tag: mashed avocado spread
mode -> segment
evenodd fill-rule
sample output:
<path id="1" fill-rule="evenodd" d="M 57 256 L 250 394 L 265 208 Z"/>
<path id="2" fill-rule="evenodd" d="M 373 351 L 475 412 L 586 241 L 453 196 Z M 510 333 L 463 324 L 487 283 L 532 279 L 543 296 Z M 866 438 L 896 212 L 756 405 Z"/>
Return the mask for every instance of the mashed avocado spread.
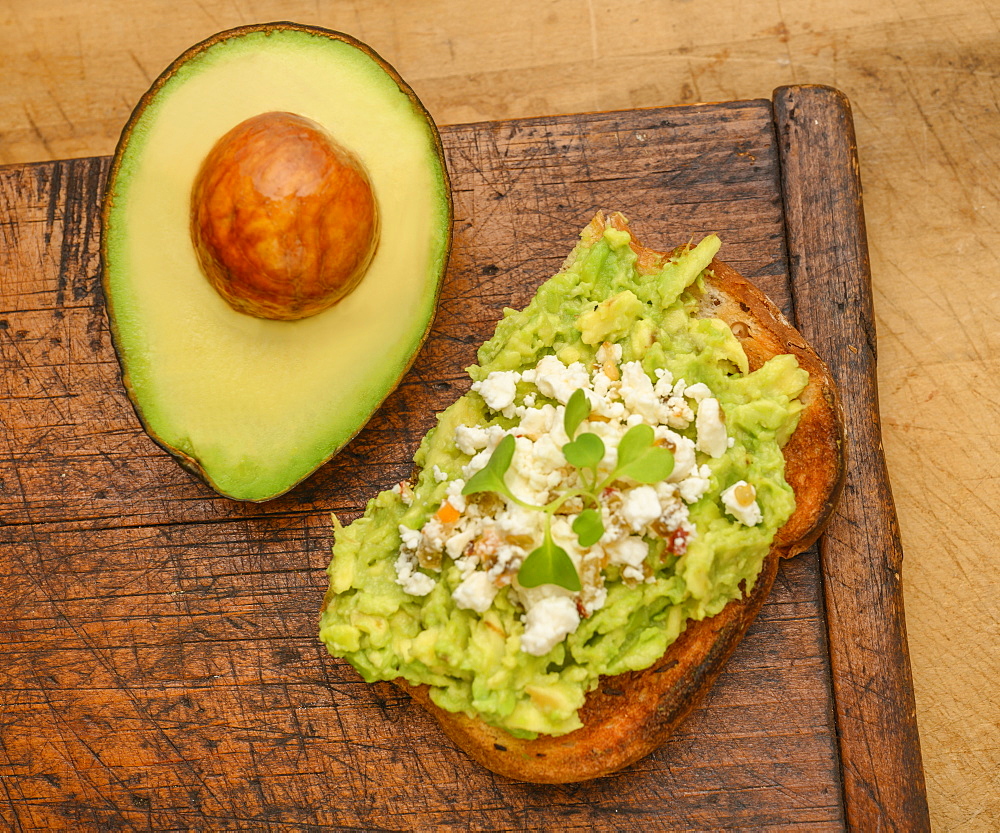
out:
<path id="1" fill-rule="evenodd" d="M 432 700 L 443 709 L 471 713 L 520 737 L 563 734 L 581 726 L 577 712 L 600 677 L 646 668 L 655 662 L 691 621 L 713 615 L 753 585 L 774 535 L 795 509 L 794 495 L 784 479 L 781 447 L 796 427 L 808 375 L 790 355 L 777 356 L 750 373 L 746 354 L 725 321 L 697 316 L 706 271 L 721 243 L 714 234 L 652 268 L 638 262 L 627 228 L 590 225 L 560 272 L 545 283 L 523 311 L 506 310 L 494 336 L 479 349 L 470 391 L 442 413 L 415 455 L 419 476 L 371 499 L 363 517 L 337 529 L 319 635 L 332 655 L 346 658 L 367 681 L 398 679 L 430 686 Z"/>

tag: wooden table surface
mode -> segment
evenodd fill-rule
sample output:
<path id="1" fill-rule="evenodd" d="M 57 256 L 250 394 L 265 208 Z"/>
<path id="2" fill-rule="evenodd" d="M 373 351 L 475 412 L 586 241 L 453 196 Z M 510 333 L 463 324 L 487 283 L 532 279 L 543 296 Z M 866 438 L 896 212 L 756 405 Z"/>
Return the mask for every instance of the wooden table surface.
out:
<path id="1" fill-rule="evenodd" d="M 243 24 L 283 18 L 345 31 L 369 43 L 402 73 L 440 124 L 761 97 L 783 84 L 828 84 L 843 90 L 852 102 L 861 163 L 878 329 L 880 402 L 885 447 L 906 556 L 903 578 L 913 676 L 932 822 L 940 830 L 990 830 L 1000 823 L 1000 696 L 995 683 L 1000 667 L 1000 581 L 991 568 L 1000 497 L 995 437 L 1000 423 L 1000 298 L 995 281 L 1000 243 L 1000 14 L 992 0 L 837 0 L 621 2 L 602 4 L 557 0 L 370 2 L 126 2 L 122 0 L 0 0 L 0 165 L 110 154 L 131 108 L 159 72 L 186 47 L 216 31 Z"/>

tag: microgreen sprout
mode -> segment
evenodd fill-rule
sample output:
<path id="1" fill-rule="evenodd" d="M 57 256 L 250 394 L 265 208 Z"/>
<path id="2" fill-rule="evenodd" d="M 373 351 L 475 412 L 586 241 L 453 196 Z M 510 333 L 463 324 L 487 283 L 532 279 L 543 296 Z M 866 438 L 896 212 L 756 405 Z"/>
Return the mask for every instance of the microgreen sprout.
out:
<path id="1" fill-rule="evenodd" d="M 644 484 L 653 484 L 670 477 L 674 464 L 673 454 L 666 448 L 656 445 L 653 428 L 646 424 L 632 425 L 619 441 L 615 465 L 601 477 L 600 466 L 606 454 L 605 444 L 598 435 L 587 431 L 576 436 L 580 426 L 590 415 L 590 403 L 583 389 L 577 389 L 570 397 L 565 407 L 564 428 L 569 441 L 561 448 L 567 463 L 578 471 L 580 487 L 563 492 L 544 506 L 533 505 L 515 496 L 504 479 L 513 459 L 516 441 L 512 435 L 504 436 L 483 468 L 470 477 L 462 491 L 463 496 L 483 492 L 494 492 L 523 507 L 545 512 L 546 520 L 542 543 L 525 558 L 518 572 L 518 581 L 526 588 L 552 583 L 574 592 L 581 590 L 580 578 L 570 556 L 552 539 L 551 524 L 553 515 L 570 498 L 578 498 L 585 504 L 571 526 L 580 546 L 584 548 L 595 545 L 604 534 L 600 500 L 601 493 L 618 479 L 624 478 Z"/>
<path id="2" fill-rule="evenodd" d="M 564 412 L 564 428 L 567 436 L 572 439 L 582 421 L 589 416 L 591 408 L 590 403 L 583 389 L 576 389 L 568 400 Z"/>
<path id="3" fill-rule="evenodd" d="M 581 584 L 578 573 L 571 559 L 564 549 L 559 546 L 552 540 L 550 523 L 546 523 L 542 544 L 530 553 L 521 566 L 518 573 L 518 580 L 523 587 L 536 587 L 543 584 L 556 584 L 574 592 L 581 591 Z"/>
<path id="4" fill-rule="evenodd" d="M 504 476 L 511 463 L 516 446 L 516 442 L 513 436 L 508 434 L 504 436 L 495 449 L 485 466 L 468 479 L 462 491 L 463 496 L 483 492 L 494 492 L 504 496 L 517 503 L 523 503 L 512 493 L 504 480 Z"/>
<path id="5" fill-rule="evenodd" d="M 575 519 L 572 526 L 573 531 L 577 534 L 579 544 L 583 547 L 589 547 L 596 543 L 604 535 L 604 527 L 600 511 L 594 508 L 586 508 Z"/>

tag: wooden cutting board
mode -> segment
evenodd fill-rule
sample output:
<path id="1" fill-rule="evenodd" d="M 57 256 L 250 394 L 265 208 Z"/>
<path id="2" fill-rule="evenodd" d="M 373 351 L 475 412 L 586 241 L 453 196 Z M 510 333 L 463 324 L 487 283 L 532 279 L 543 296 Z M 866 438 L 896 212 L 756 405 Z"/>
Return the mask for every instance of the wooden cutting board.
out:
<path id="1" fill-rule="evenodd" d="M 785 87 L 763 100 L 456 126 L 442 129 L 455 198 L 454 248 L 434 330 L 404 383 L 342 454 L 290 494 L 264 505 L 239 504 L 219 497 L 183 471 L 144 434 L 120 384 L 100 288 L 99 209 L 108 158 L 0 168 L 0 628 L 7 656 L 0 675 L 0 818 L 12 829 L 287 829 L 317 826 L 356 829 L 684 829 L 699 828 L 926 829 L 928 824 L 899 583 L 901 552 L 880 443 L 867 249 L 849 104 L 829 87 Z M 469 385 L 464 370 L 506 306 L 522 306 L 569 252 L 580 230 L 598 208 L 624 211 L 645 243 L 663 249 L 716 230 L 725 242 L 721 255 L 775 298 L 829 362 L 843 394 L 850 441 L 849 477 L 839 510 L 818 548 L 783 564 L 771 599 L 708 698 L 661 750 L 625 771 L 588 784 L 544 787 L 511 782 L 482 770 L 457 751 L 423 712 L 389 684 L 364 685 L 349 666 L 326 655 L 315 634 L 331 540 L 329 512 L 351 520 L 375 493 L 408 475 L 411 455 L 434 415 Z"/>

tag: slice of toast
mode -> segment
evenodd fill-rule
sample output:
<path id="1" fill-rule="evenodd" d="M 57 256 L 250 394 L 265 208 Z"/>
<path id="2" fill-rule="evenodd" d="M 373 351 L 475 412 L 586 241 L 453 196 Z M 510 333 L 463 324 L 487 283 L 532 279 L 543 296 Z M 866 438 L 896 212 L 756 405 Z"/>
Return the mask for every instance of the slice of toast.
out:
<path id="1" fill-rule="evenodd" d="M 741 599 L 733 600 L 718 615 L 692 623 L 653 666 L 641 671 L 603 678 L 597 688 L 589 693 L 580 714 L 584 726 L 567 734 L 523 740 L 467 714 L 444 711 L 430 700 L 428 686 L 413 686 L 400 679 L 395 682 L 430 711 L 453 741 L 475 760 L 492 771 L 514 779 L 542 783 L 566 783 L 591 779 L 617 771 L 656 750 L 706 693 L 763 605 L 773 584 L 780 560 L 805 550 L 818 538 L 842 488 L 845 470 L 843 422 L 833 382 L 827 367 L 780 311 L 763 293 L 728 266 L 716 260 L 709 267 L 698 315 L 724 320 L 741 342 L 753 371 L 774 355 L 791 353 L 809 374 L 809 383 L 799 398 L 804 407 L 797 428 L 784 448 L 785 477 L 796 496 L 796 510 L 777 534 L 751 591 Z M 657 272 L 669 255 L 643 247 L 632 238 L 640 272 Z M 627 221 L 619 214 L 596 216 L 582 236 L 599 236 L 607 226 L 628 231 Z"/>

